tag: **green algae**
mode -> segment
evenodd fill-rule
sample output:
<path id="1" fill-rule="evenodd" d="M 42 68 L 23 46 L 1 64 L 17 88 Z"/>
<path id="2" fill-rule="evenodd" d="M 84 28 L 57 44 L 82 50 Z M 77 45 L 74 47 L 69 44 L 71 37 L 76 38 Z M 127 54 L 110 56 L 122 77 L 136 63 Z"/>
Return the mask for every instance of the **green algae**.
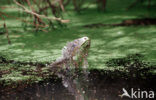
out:
<path id="1" fill-rule="evenodd" d="M 78 14 L 72 11 L 68 11 L 63 14 L 65 19 L 70 19 L 70 23 L 66 27 L 62 27 L 56 26 L 55 30 L 50 29 L 46 32 L 39 31 L 39 32 L 32 31 L 31 25 L 26 26 L 27 30 L 26 32 L 20 21 L 14 19 L 8 18 L 6 22 L 9 32 L 9 36 L 12 43 L 11 45 L 8 44 L 7 39 L 5 35 L 0 35 L 0 56 L 4 56 L 9 59 L 16 61 L 27 62 L 40 62 L 44 64 L 47 62 L 51 63 L 61 56 L 61 50 L 64 45 L 68 42 L 80 37 L 87 36 L 91 39 L 91 46 L 88 59 L 89 63 L 89 69 L 97 69 L 114 70 L 119 69 L 125 71 L 123 67 L 119 66 L 113 67 L 108 67 L 106 63 L 108 61 L 111 59 L 125 57 L 130 54 L 134 54 L 138 53 L 144 55 L 143 61 L 144 60 L 153 64 L 156 64 L 156 45 L 155 47 L 156 41 L 156 26 L 152 25 L 148 26 L 135 26 L 109 27 L 109 26 L 97 28 L 84 28 L 83 26 L 88 24 L 99 23 L 110 24 L 119 23 L 124 20 L 129 19 L 149 17 L 152 15 L 152 17 L 156 16 L 155 11 L 151 10 L 150 11 L 144 8 L 139 8 L 141 9 L 136 8 L 133 10 L 125 11 L 125 9 L 129 5 L 126 1 L 126 4 L 122 5 L 124 8 L 120 9 L 116 3 L 110 3 L 110 1 L 108 3 L 107 12 L 99 12 L 96 10 L 94 5 L 89 6 L 90 9 L 82 11 L 80 14 Z M 40 76 L 37 70 L 36 66 L 26 65 L 6 64 L 2 63 L 0 66 L 0 71 L 5 73 L 1 74 L 0 81 L 11 84 L 11 82 L 26 81 L 30 80 L 33 82 L 37 82 L 44 79 L 44 77 Z M 41 68 L 40 74 L 46 77 L 50 75 L 48 72 L 46 67 Z M 17 10 L 9 9 L 4 11 L 10 15 L 14 15 L 17 16 Z M 4 30 L 0 27 L 0 32 Z M 3 24 L 3 21 L 0 21 L 0 24 Z M 154 69 L 151 73 L 155 73 Z M 113 0 L 111 2 L 118 2 Z M 117 3 L 123 3 L 122 1 Z"/>

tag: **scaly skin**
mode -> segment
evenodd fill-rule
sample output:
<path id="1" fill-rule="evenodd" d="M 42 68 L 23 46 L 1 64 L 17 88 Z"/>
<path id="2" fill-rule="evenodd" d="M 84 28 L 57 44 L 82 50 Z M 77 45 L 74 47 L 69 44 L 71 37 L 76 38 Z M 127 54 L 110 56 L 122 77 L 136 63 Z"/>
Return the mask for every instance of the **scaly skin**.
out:
<path id="1" fill-rule="evenodd" d="M 66 68 L 64 69 L 68 68 L 66 69 L 73 68 L 85 68 L 85 70 L 88 66 L 87 55 L 88 57 L 88 51 L 90 47 L 90 39 L 87 37 L 83 37 L 81 38 L 80 38 L 68 43 L 67 44 L 62 50 L 62 57 L 61 57 L 54 62 L 50 65 L 50 68 L 55 69 L 56 67 L 56 69 L 60 68 L 61 69 Z"/>

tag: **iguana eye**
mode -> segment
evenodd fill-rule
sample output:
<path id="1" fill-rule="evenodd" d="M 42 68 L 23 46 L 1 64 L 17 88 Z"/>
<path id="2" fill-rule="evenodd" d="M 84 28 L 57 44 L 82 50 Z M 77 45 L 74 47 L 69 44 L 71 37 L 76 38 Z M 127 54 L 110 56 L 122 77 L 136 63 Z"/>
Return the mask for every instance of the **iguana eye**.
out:
<path id="1" fill-rule="evenodd" d="M 67 47 L 65 45 L 63 49 L 67 49 Z"/>
<path id="2" fill-rule="evenodd" d="M 87 39 L 88 41 L 88 37 L 84 37 L 85 42 Z"/>

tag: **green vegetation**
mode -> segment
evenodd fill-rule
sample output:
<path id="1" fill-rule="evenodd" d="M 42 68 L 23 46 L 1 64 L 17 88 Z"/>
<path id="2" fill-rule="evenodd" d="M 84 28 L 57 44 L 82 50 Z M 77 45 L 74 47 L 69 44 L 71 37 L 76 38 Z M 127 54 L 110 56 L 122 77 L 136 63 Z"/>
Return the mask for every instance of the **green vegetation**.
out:
<path id="1" fill-rule="evenodd" d="M 150 17 L 156 17 L 155 9 L 149 10 L 143 6 L 139 5 L 131 10 L 125 10 L 129 5 L 133 1 L 125 0 L 121 0 L 126 2 L 121 2 L 114 0 L 110 0 L 108 3 L 107 9 L 105 12 L 99 11 L 95 8 L 95 5 L 90 5 L 89 8 L 79 13 L 70 10 L 69 6 L 67 12 L 63 14 L 64 19 L 70 19 L 70 23 L 67 24 L 62 27 L 58 25 L 55 26 L 55 29 L 51 29 L 47 32 L 39 31 L 35 32 L 31 26 L 27 26 L 26 30 L 20 21 L 10 18 L 7 19 L 6 22 L 9 32 L 9 36 L 12 43 L 10 46 L 5 35 L 0 35 L 0 56 L 6 57 L 7 59 L 24 62 L 42 62 L 40 63 L 52 62 L 56 59 L 61 56 L 61 50 L 64 45 L 68 42 L 80 37 L 87 36 L 91 39 L 91 46 L 88 59 L 89 63 L 89 68 L 103 69 L 110 70 L 118 68 L 119 67 L 110 66 L 108 67 L 106 63 L 108 61 L 115 58 L 121 58 L 131 54 L 139 54 L 144 55 L 143 61 L 148 62 L 154 65 L 156 64 L 156 27 L 155 25 L 143 26 L 145 25 L 137 26 L 119 26 L 115 27 L 107 26 L 96 28 L 88 28 L 82 27 L 85 25 L 97 23 L 112 24 L 116 23 L 120 23 L 124 20 L 130 19 Z M 39 81 L 49 76 L 48 72 L 46 72 L 46 68 L 40 70 L 44 70 L 40 73 L 46 76 L 39 76 L 39 72 L 35 66 L 21 65 L 0 63 L 0 73 L 5 72 L 0 77 L 0 83 L 5 82 L 6 84 L 10 84 L 10 82 L 14 82 L 31 80 L 31 82 L 35 81 Z M 7 8 L 3 12 L 16 16 L 18 11 L 16 9 Z M 0 32 L 3 31 L 2 25 L 4 21 L 0 21 Z M 120 5 L 123 6 L 120 10 Z M 25 75 L 25 71 L 27 74 Z"/>

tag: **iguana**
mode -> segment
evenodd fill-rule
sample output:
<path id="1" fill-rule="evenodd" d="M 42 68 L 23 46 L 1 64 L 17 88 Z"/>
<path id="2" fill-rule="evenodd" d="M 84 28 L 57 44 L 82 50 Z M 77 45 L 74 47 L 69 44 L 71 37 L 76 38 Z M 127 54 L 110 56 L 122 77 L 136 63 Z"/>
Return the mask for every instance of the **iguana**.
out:
<path id="1" fill-rule="evenodd" d="M 81 94 L 81 87 L 79 86 L 79 82 L 78 78 L 75 78 L 75 73 L 71 70 L 77 68 L 82 68 L 85 76 L 85 80 L 88 80 L 88 73 L 86 72 L 86 68 L 88 68 L 88 60 L 87 62 L 88 51 L 90 47 L 90 39 L 87 37 L 83 37 L 78 39 L 77 39 L 71 42 L 67 43 L 67 45 L 63 47 L 62 52 L 62 56 L 59 58 L 49 66 L 52 71 L 59 77 L 62 78 L 62 82 L 65 87 L 77 98 L 77 97 L 81 99 L 78 100 L 85 100 L 83 94 L 82 92 Z"/>
<path id="2" fill-rule="evenodd" d="M 66 46 L 63 47 L 62 52 L 62 56 L 56 60 L 56 61 L 51 64 L 50 63 L 50 68 L 53 69 L 69 69 L 78 68 L 82 68 L 86 69 L 88 66 L 87 55 L 88 57 L 88 51 L 90 47 L 90 39 L 87 37 L 83 37 L 78 39 L 77 39 L 71 42 L 68 42 Z"/>

